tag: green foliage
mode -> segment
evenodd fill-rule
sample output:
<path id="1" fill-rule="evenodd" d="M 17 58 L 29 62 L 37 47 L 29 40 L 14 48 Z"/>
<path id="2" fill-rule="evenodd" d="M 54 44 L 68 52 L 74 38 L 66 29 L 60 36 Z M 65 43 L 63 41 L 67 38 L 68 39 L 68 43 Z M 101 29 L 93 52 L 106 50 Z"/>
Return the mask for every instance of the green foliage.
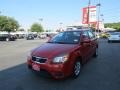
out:
<path id="1" fill-rule="evenodd" d="M 106 27 L 117 29 L 115 30 L 120 31 L 120 22 L 116 23 L 107 23 L 105 24 L 105 28 L 108 28 Z"/>
<path id="2" fill-rule="evenodd" d="M 100 37 L 103 38 L 108 38 L 110 35 L 107 33 L 100 33 Z"/>
<path id="3" fill-rule="evenodd" d="M 6 32 L 16 31 L 19 27 L 19 25 L 17 21 L 13 18 L 5 16 L 0 16 L 0 31 L 8 31 Z"/>
<path id="4" fill-rule="evenodd" d="M 44 30 L 41 24 L 35 23 L 31 26 L 31 29 L 29 29 L 33 32 L 43 32 Z"/>

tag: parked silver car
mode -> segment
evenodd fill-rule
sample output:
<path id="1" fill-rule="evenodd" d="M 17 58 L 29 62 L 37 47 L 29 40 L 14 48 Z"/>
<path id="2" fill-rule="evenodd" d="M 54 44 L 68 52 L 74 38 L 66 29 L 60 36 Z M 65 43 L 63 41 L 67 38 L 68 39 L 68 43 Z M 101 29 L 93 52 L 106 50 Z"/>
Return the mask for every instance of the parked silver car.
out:
<path id="1" fill-rule="evenodd" d="M 120 41 L 120 32 L 114 32 L 110 34 L 110 37 L 108 37 L 108 41 L 109 43 L 115 41 Z"/>

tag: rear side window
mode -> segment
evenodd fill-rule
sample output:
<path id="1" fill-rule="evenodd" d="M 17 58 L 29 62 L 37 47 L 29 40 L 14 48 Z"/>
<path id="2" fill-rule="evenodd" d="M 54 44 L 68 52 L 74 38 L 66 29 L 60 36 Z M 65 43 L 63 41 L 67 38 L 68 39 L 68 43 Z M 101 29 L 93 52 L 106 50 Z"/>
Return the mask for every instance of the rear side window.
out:
<path id="1" fill-rule="evenodd" d="M 83 36 L 82 34 L 83 38 L 89 39 L 89 35 L 87 31 L 83 31 Z"/>
<path id="2" fill-rule="evenodd" d="M 95 39 L 95 36 L 92 31 L 88 31 L 88 36 L 89 34 L 90 39 Z"/>
<path id="3" fill-rule="evenodd" d="M 87 36 L 88 38 L 88 34 L 85 30 L 83 33 L 83 36 Z"/>

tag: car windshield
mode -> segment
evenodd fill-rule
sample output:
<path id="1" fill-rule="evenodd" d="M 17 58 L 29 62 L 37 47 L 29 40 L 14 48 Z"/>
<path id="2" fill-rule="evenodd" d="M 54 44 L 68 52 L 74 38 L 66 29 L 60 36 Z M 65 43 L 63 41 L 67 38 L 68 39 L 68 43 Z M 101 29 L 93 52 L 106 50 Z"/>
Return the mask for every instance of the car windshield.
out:
<path id="1" fill-rule="evenodd" d="M 80 33 L 82 32 L 78 31 L 64 31 L 66 32 L 62 32 L 52 38 L 48 43 L 53 43 L 66 44 L 78 44 L 80 40 Z"/>

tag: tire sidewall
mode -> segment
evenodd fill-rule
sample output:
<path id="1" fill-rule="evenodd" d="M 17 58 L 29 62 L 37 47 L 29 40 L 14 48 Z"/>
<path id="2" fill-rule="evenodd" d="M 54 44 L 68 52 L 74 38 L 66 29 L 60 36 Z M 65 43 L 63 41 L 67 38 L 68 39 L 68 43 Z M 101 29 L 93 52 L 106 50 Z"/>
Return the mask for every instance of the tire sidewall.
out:
<path id="1" fill-rule="evenodd" d="M 9 38 L 6 38 L 6 41 L 9 41 Z"/>
<path id="2" fill-rule="evenodd" d="M 97 57 L 98 55 L 98 48 L 97 47 L 95 52 Z"/>
<path id="3" fill-rule="evenodd" d="M 98 55 L 98 48 L 96 48 L 95 52 L 93 56 L 93 57 L 97 57 Z"/>
<path id="4" fill-rule="evenodd" d="M 73 69 L 73 75 L 72 73 L 73 78 L 77 78 L 80 74 L 81 70 L 81 63 L 78 59 L 77 61 L 75 61 Z M 76 68 L 75 70 L 76 64 L 78 64 L 79 62 L 80 66 L 79 73 L 77 75 L 75 72 Z"/>

